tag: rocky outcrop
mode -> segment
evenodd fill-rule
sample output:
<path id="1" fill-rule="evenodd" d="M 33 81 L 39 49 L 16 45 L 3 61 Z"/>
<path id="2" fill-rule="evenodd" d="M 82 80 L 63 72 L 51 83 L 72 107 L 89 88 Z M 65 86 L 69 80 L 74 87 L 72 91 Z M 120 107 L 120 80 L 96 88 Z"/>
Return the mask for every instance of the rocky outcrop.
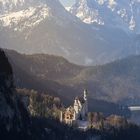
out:
<path id="1" fill-rule="evenodd" d="M 28 113 L 23 104 L 20 100 L 16 94 L 16 91 L 13 82 L 13 75 L 11 66 L 5 54 L 1 49 L 0 51 L 0 136 L 9 133 L 20 133 L 21 131 L 23 132 L 24 128 L 26 131 L 28 126 L 29 120 Z"/>

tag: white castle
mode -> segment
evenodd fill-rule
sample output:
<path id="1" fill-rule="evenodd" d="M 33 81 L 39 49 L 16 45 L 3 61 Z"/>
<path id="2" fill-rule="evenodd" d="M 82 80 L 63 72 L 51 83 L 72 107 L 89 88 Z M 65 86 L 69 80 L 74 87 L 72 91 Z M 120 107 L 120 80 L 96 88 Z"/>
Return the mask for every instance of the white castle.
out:
<path id="1" fill-rule="evenodd" d="M 63 111 L 61 111 L 60 120 L 60 121 L 65 123 L 71 125 L 78 120 L 85 121 L 87 120 L 88 112 L 88 103 L 87 94 L 88 96 L 87 90 L 84 90 L 84 94 L 82 98 L 78 98 L 78 97 L 75 98 L 73 106 L 68 107 L 68 108 Z"/>

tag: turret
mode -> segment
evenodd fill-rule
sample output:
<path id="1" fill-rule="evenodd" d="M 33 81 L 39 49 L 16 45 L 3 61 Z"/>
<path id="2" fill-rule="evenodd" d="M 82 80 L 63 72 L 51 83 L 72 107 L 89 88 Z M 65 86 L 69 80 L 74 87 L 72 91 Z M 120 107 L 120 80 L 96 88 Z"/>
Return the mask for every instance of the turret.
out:
<path id="1" fill-rule="evenodd" d="M 88 93 L 86 89 L 84 91 L 84 100 L 87 101 L 87 97 Z"/>
<path id="2" fill-rule="evenodd" d="M 83 106 L 83 118 L 86 118 L 88 113 L 88 98 L 87 97 L 88 93 L 86 89 L 84 91 L 84 97 L 83 98 L 85 102 Z"/>
<path id="3" fill-rule="evenodd" d="M 76 112 L 77 115 L 81 109 L 81 102 L 80 104 L 79 100 L 77 96 L 74 101 L 74 108 Z"/>
<path id="4" fill-rule="evenodd" d="M 78 108 L 78 104 L 77 101 L 78 103 L 77 98 L 75 98 L 74 103 L 74 108 L 77 114 L 79 110 Z"/>
<path id="5" fill-rule="evenodd" d="M 60 122 L 63 122 L 63 113 L 64 112 L 60 111 Z"/>

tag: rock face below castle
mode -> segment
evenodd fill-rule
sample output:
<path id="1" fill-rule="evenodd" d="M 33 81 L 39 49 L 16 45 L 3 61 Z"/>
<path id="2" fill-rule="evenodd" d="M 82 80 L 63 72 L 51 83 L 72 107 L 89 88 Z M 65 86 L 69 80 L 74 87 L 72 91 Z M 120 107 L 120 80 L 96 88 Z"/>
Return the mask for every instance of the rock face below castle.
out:
<path id="1" fill-rule="evenodd" d="M 84 94 L 83 97 L 80 98 L 78 97 L 75 98 L 73 106 L 68 107 L 68 108 L 63 111 L 61 111 L 60 121 L 70 125 L 73 125 L 74 124 L 79 126 L 80 127 L 79 125 L 82 124 L 84 124 L 84 128 L 88 126 L 87 120 L 88 114 L 88 103 L 87 94 L 87 90 L 84 90 Z"/>
<path id="2" fill-rule="evenodd" d="M 28 126 L 30 122 L 29 116 L 27 111 L 22 102 L 18 96 L 16 92 L 13 79 L 13 75 L 12 68 L 3 50 L 0 49 L 0 136 L 1 138 L 5 135 L 4 139 L 8 139 L 6 138 L 10 135 L 6 135 L 10 133 L 17 135 L 21 132 L 28 130 Z"/>

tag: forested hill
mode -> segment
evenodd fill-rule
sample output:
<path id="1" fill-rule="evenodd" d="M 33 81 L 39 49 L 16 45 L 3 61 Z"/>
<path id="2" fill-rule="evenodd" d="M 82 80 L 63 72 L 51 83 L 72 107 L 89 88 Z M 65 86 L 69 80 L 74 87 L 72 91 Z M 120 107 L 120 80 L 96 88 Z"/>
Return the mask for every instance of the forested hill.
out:
<path id="1" fill-rule="evenodd" d="M 90 109 L 103 112 L 107 112 L 114 113 L 119 112 L 118 107 L 114 107 L 113 105 L 107 102 L 112 102 L 121 104 L 126 105 L 139 104 L 139 93 L 140 89 L 139 85 L 140 77 L 135 75 L 139 70 L 139 56 L 133 56 L 126 59 L 120 60 L 101 66 L 90 67 L 80 66 L 71 63 L 62 57 L 44 54 L 40 54 L 28 55 L 20 54 L 14 51 L 6 50 L 7 55 L 11 63 L 13 68 L 15 81 L 18 88 L 23 88 L 32 89 L 43 92 L 47 91 L 50 95 L 57 96 L 61 98 L 64 104 L 69 105 L 73 103 L 75 96 L 81 96 L 84 88 L 88 88 L 89 96 L 90 104 L 89 102 Z"/>
<path id="2" fill-rule="evenodd" d="M 140 70 L 140 56 L 132 56 L 125 59 L 119 60 L 105 65 L 92 67 L 79 66 L 71 63 L 62 57 L 44 54 L 25 55 L 17 53 L 18 52 L 6 50 L 8 56 L 11 63 L 13 67 L 16 82 L 17 86 L 24 87 L 33 88 L 37 90 L 46 90 L 47 87 L 52 93 L 57 94 L 72 100 L 75 96 L 80 95 L 84 88 L 87 88 L 89 91 L 89 97 L 96 99 L 100 99 L 108 101 L 119 102 L 127 104 L 131 104 L 135 103 L 139 104 L 139 100 L 140 96 L 139 94 L 140 90 L 140 77 L 138 74 Z"/>

